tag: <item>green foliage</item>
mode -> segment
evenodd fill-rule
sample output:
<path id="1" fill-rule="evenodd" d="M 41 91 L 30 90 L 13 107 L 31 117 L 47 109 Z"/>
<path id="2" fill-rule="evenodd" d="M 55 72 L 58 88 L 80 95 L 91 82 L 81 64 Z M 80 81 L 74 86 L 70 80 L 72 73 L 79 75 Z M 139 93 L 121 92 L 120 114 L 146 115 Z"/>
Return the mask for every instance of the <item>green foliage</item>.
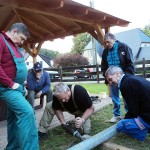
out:
<path id="1" fill-rule="evenodd" d="M 60 53 L 57 51 L 50 50 L 42 48 L 40 50 L 40 54 L 42 54 L 46 56 L 51 59 L 55 59 L 56 57 L 60 56 Z"/>
<path id="2" fill-rule="evenodd" d="M 87 58 L 82 56 L 78 54 L 76 54 L 66 53 L 68 54 L 64 54 L 60 56 L 60 57 L 55 59 L 54 61 L 54 65 L 55 67 L 60 66 L 64 67 L 71 66 L 77 66 L 84 65 L 88 65 L 89 63 Z"/>
<path id="3" fill-rule="evenodd" d="M 91 35 L 87 33 L 81 33 L 83 34 L 78 34 L 77 36 L 73 38 L 73 42 L 74 44 L 71 50 L 72 53 L 81 54 L 83 53 L 83 50 L 87 44 L 88 44 L 91 39 Z"/>
<path id="4" fill-rule="evenodd" d="M 149 25 L 147 25 L 143 28 L 145 29 L 142 29 L 144 33 L 150 37 L 150 23 Z"/>

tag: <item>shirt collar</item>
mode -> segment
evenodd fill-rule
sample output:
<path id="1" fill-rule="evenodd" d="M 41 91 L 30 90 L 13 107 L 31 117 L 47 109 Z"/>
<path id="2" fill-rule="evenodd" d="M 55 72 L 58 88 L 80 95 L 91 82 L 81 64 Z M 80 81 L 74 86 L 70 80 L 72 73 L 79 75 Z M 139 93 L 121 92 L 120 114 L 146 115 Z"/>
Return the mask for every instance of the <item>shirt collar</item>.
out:
<path id="1" fill-rule="evenodd" d="M 118 83 L 118 87 L 120 90 L 120 85 L 123 77 L 124 77 L 125 74 L 123 74 Z"/>

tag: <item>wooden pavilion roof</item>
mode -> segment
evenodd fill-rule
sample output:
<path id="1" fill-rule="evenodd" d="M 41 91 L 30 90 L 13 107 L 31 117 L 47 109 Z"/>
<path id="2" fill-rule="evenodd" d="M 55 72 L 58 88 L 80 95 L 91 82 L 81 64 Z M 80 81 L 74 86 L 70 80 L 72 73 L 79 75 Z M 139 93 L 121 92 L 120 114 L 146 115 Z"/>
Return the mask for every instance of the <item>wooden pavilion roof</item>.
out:
<path id="1" fill-rule="evenodd" d="M 108 32 L 110 27 L 117 26 L 127 26 L 130 22 L 127 21 L 108 14 L 84 5 L 78 3 L 70 0 L 0 0 L 0 31 L 7 31 L 12 24 L 16 22 L 21 22 L 25 23 L 28 27 L 30 31 L 31 35 L 30 39 L 26 42 L 31 43 L 38 43 L 49 40 L 53 40 L 59 38 L 64 38 L 65 36 L 74 35 L 81 33 L 86 32 L 90 33 L 93 37 L 100 41 L 101 41 L 104 34 L 102 28 L 106 32 Z"/>

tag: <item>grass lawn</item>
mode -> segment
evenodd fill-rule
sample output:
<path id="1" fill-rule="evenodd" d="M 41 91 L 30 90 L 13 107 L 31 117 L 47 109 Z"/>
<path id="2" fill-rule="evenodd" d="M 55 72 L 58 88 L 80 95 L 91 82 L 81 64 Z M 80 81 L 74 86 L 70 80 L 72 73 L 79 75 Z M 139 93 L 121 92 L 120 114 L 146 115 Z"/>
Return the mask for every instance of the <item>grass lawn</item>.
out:
<path id="1" fill-rule="evenodd" d="M 49 138 L 46 140 L 44 140 L 40 141 L 40 149 L 43 150 L 65 150 L 74 144 L 80 142 L 78 139 L 66 133 L 65 132 L 61 127 L 57 127 L 49 131 Z M 98 111 L 91 116 L 92 127 L 91 134 L 92 135 L 94 135 L 113 125 L 113 124 L 108 122 L 108 121 L 112 116 L 112 105 L 110 105 Z M 130 148 L 138 150 L 150 150 L 150 135 L 149 133 L 145 141 L 143 142 L 138 141 L 129 137 L 124 134 L 119 133 L 116 136 L 109 140 L 110 142 L 114 143 Z M 93 93 L 106 92 L 107 88 L 105 84 L 82 84 L 90 93 Z M 125 112 L 122 103 L 121 107 L 122 113 L 123 115 Z M 94 150 L 98 150 L 100 148 L 96 147 L 98 148 L 94 148 Z"/>

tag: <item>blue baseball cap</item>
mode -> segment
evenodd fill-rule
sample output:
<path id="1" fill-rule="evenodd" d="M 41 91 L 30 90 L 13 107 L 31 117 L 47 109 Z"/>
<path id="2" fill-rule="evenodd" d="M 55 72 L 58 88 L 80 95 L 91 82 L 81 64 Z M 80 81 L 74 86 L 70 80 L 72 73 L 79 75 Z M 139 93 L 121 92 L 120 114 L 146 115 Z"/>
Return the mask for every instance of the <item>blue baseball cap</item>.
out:
<path id="1" fill-rule="evenodd" d="M 42 66 L 43 65 L 39 62 L 38 62 L 36 63 L 35 63 L 33 68 L 35 71 L 39 71 L 43 69 Z"/>

